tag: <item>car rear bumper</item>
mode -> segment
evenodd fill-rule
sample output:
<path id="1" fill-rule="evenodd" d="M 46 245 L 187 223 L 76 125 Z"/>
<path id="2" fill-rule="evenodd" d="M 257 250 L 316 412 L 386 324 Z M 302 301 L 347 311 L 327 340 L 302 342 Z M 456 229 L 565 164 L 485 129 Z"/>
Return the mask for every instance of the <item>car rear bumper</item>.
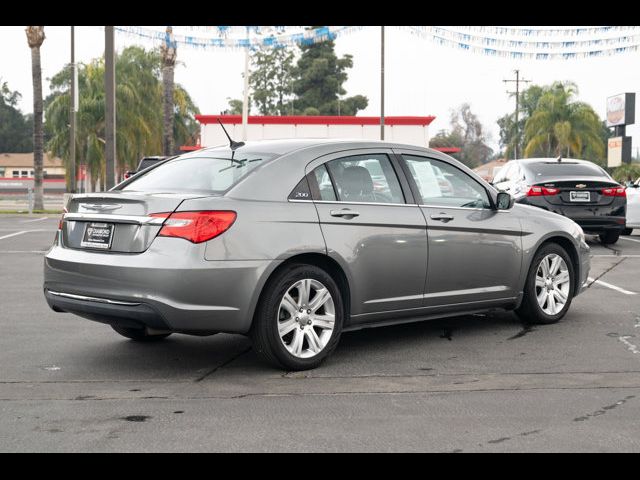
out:
<path id="1" fill-rule="evenodd" d="M 229 261 L 205 261 L 204 256 L 204 245 L 195 245 L 183 240 L 158 238 L 147 251 L 137 255 L 96 253 L 65 248 L 55 244 L 45 257 L 44 268 L 44 293 L 49 306 L 56 311 L 64 311 L 107 324 L 184 332 L 219 332 L 246 333 L 250 327 L 257 296 L 265 279 L 279 262 L 267 260 Z"/>
<path id="2" fill-rule="evenodd" d="M 626 220 L 625 217 L 607 217 L 585 218 L 577 218 L 569 217 L 582 227 L 585 233 L 600 233 L 611 230 L 618 230 L 622 231 L 625 227 Z"/>
<path id="3" fill-rule="evenodd" d="M 615 200 L 609 205 L 593 205 L 589 204 L 579 205 L 557 204 L 550 203 L 545 197 L 529 197 L 525 196 L 518 199 L 518 203 L 530 205 L 567 217 L 576 222 L 587 233 L 596 234 L 611 230 L 624 230 L 626 221 L 626 202 L 624 198 Z"/>

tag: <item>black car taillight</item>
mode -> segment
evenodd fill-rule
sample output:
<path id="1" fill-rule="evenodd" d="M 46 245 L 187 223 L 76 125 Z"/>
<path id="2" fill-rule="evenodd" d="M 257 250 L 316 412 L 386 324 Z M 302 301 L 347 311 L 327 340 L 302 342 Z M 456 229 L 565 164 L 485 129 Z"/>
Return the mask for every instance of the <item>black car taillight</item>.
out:
<path id="1" fill-rule="evenodd" d="M 527 192 L 527 196 L 550 196 L 557 195 L 561 191 L 557 188 L 546 187 L 540 186 L 531 186 Z"/>
<path id="2" fill-rule="evenodd" d="M 624 187 L 611 187 L 609 188 L 605 188 L 601 189 L 601 193 L 603 196 L 616 197 L 626 197 L 626 191 Z"/>
<path id="3" fill-rule="evenodd" d="M 190 241 L 193 243 L 201 243 L 213 239 L 228 230 L 236 220 L 237 214 L 233 211 L 184 211 L 186 212 L 164 213 L 156 213 L 149 215 L 153 217 L 165 218 L 158 236 L 182 238 Z"/>

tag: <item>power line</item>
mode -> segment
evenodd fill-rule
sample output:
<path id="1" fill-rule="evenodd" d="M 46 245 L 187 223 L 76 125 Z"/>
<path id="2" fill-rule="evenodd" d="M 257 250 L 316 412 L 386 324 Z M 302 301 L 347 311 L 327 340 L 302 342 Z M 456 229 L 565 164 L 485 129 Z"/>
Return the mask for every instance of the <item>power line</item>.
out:
<path id="1" fill-rule="evenodd" d="M 516 133 L 515 137 L 514 154 L 514 159 L 518 159 L 519 128 L 519 103 L 520 83 L 530 83 L 531 81 L 520 78 L 519 70 L 516 69 L 515 72 L 516 76 L 515 80 L 511 79 L 503 79 L 503 83 L 509 83 L 513 82 L 516 86 L 516 91 L 514 92 L 506 91 L 510 94 L 515 94 L 516 103 L 515 114 L 515 125 Z"/>

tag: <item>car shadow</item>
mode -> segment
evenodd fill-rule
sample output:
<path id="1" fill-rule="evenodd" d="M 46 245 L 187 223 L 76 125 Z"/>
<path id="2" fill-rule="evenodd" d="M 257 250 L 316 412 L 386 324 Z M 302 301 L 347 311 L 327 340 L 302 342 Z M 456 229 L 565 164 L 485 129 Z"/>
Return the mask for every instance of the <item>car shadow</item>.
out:
<path id="1" fill-rule="evenodd" d="M 99 371 L 111 378 L 145 381 L 209 381 L 218 376 L 252 376 L 257 375 L 280 376 L 287 373 L 263 363 L 252 349 L 250 340 L 242 335 L 219 334 L 208 337 L 194 337 L 183 335 L 174 335 L 162 341 L 147 343 L 140 343 L 118 338 L 96 349 L 95 343 L 84 351 L 76 351 L 74 355 L 89 372 Z M 361 330 L 344 333 L 336 350 L 325 366 L 338 365 L 342 362 L 361 362 L 366 366 L 366 358 L 374 352 L 377 359 L 403 351 L 410 352 L 412 348 L 428 349 L 439 342 L 451 342 L 451 349 L 454 354 L 456 336 L 476 336 L 480 339 L 500 333 L 504 340 L 521 335 L 525 328 L 514 314 L 504 313 L 469 315 Z"/>

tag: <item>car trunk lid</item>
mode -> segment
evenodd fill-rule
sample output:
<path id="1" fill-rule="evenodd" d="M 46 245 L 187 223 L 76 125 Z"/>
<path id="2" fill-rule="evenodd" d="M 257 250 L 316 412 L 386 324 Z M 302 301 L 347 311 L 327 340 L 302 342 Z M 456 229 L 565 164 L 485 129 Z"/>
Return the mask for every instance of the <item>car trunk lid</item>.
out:
<path id="1" fill-rule="evenodd" d="M 68 204 L 62 228 L 62 240 L 65 247 L 79 249 L 87 249 L 98 252 L 135 253 L 142 253 L 149 247 L 161 228 L 164 218 L 154 217 L 150 214 L 174 211 L 184 200 L 203 197 L 201 194 L 122 192 L 108 192 L 74 195 Z"/>
<path id="2" fill-rule="evenodd" d="M 621 186 L 615 182 L 605 180 L 600 177 L 585 177 L 575 178 L 559 177 L 557 178 L 548 178 L 543 181 L 539 181 L 531 186 L 534 187 L 543 187 L 547 189 L 558 189 L 558 193 L 554 195 L 545 195 L 544 198 L 550 203 L 556 205 L 610 205 L 614 200 L 615 196 L 607 196 L 602 193 L 603 189 Z"/>

